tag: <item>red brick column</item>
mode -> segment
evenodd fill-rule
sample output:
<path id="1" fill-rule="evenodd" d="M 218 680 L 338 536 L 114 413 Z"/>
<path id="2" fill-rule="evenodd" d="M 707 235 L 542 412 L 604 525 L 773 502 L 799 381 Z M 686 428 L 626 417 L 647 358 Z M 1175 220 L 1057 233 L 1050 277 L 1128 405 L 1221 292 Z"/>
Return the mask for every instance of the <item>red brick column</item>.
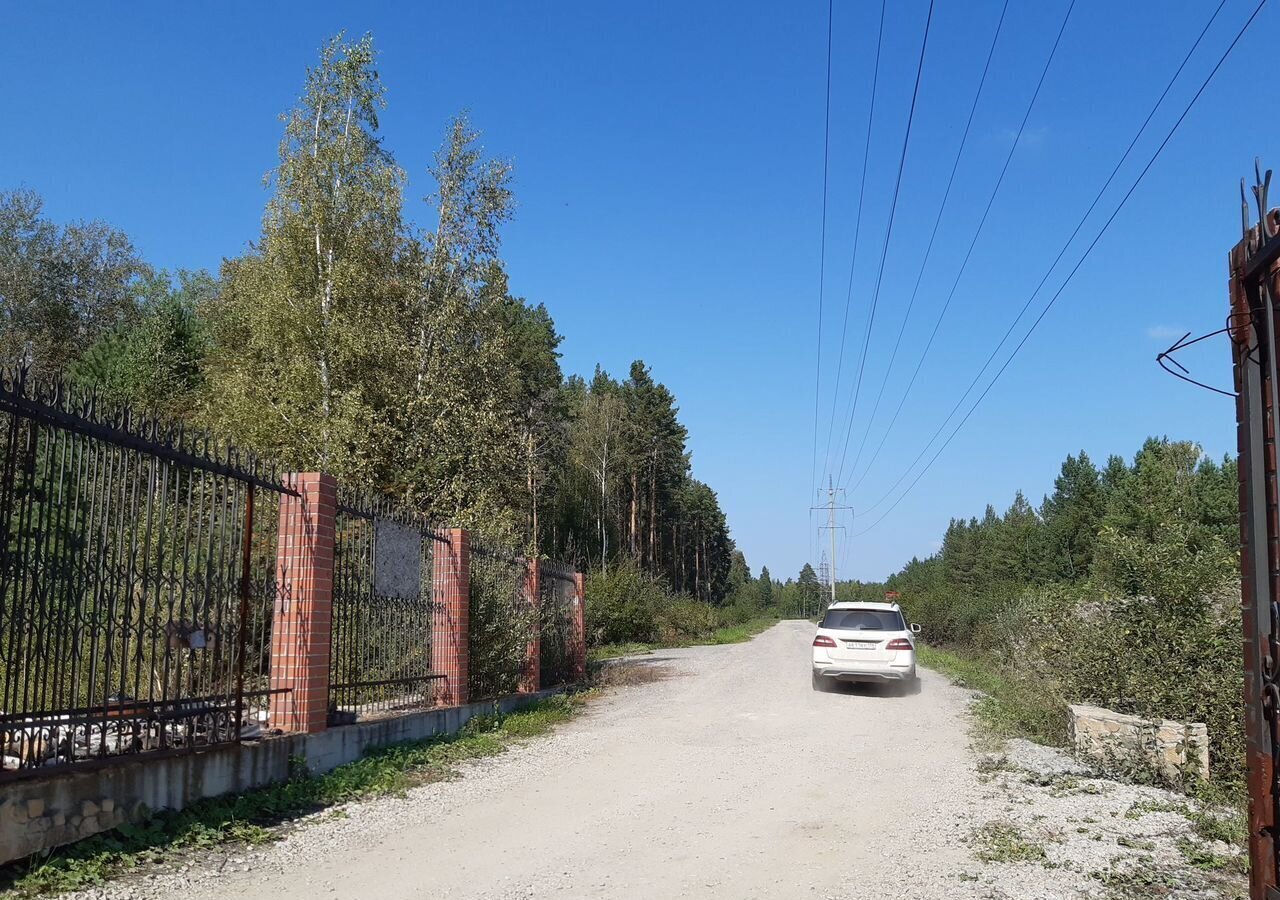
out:
<path id="1" fill-rule="evenodd" d="M 271 658 L 271 689 L 288 689 L 288 693 L 272 694 L 269 706 L 269 726 L 290 732 L 313 733 L 326 729 L 330 660 L 334 552 L 337 483 L 333 477 L 316 472 L 287 475 L 285 482 L 300 495 L 281 494 L 276 571 L 277 586 L 272 627 Z"/>
<path id="2" fill-rule="evenodd" d="M 532 621 L 530 639 L 526 645 L 524 662 L 519 689 L 520 693 L 533 693 L 539 690 L 541 685 L 540 667 L 541 637 L 540 560 L 536 558 L 526 559 L 526 569 L 524 595 Z"/>
<path id="3" fill-rule="evenodd" d="M 469 652 L 470 565 L 470 533 L 464 529 L 449 529 L 444 532 L 445 541 L 436 543 L 433 570 L 432 671 L 445 677 L 437 681 L 436 706 L 460 706 L 468 702 Z"/>
<path id="4" fill-rule="evenodd" d="M 585 619 L 585 579 L 583 573 L 574 573 L 575 593 L 573 604 L 572 676 L 574 681 L 579 683 L 585 681 L 587 672 L 587 641 Z"/>

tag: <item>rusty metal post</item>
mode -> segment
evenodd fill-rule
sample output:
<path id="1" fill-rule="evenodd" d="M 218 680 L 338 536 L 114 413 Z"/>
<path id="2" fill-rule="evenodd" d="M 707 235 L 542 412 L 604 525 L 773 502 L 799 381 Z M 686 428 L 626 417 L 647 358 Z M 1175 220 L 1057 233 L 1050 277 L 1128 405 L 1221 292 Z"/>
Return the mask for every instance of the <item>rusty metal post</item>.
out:
<path id="1" fill-rule="evenodd" d="M 1251 225 L 1242 182 L 1242 239 L 1230 252 L 1230 304 L 1229 330 L 1232 341 L 1238 429 L 1241 562 L 1241 604 L 1243 631 L 1245 729 L 1249 795 L 1250 900 L 1280 900 L 1277 884 L 1277 811 L 1280 789 L 1275 780 L 1280 713 L 1280 524 L 1277 514 L 1278 493 L 1276 447 L 1277 346 L 1280 342 L 1274 305 L 1280 249 L 1280 215 L 1267 207 L 1268 172 L 1264 179 L 1259 171 L 1254 193 L 1259 209 L 1257 224 Z"/>

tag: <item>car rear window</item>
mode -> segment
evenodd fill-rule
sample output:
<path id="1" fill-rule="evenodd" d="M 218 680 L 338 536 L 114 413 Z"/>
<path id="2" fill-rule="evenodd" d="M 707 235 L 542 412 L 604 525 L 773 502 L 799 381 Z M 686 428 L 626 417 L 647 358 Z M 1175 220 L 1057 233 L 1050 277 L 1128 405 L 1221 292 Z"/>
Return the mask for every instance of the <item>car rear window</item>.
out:
<path id="1" fill-rule="evenodd" d="M 855 609 L 838 609 L 827 611 L 819 627 L 833 629 L 891 631 L 905 631 L 904 620 L 900 612 L 894 611 Z"/>

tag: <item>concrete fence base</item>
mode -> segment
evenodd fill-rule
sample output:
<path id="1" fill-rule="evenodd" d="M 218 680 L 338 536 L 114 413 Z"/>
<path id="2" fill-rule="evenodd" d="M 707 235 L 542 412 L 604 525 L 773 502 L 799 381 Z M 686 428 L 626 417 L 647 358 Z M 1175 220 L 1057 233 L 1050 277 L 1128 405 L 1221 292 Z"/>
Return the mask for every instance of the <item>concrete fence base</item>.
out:
<path id="1" fill-rule="evenodd" d="M 119 758 L 100 764 L 60 770 L 45 777 L 28 777 L 0 785 L 0 864 L 64 845 L 142 818 L 152 811 L 181 809 L 203 799 L 250 790 L 289 779 L 294 760 L 303 760 L 312 774 L 322 774 L 380 747 L 457 733 L 470 718 L 495 712 L 508 713 L 564 690 L 554 689 L 331 728 L 312 734 L 287 734 L 251 743 L 225 745 L 192 752 Z"/>
<path id="2" fill-rule="evenodd" d="M 1209 759 L 1207 725 L 1200 723 L 1187 723 L 1169 720 L 1148 720 L 1090 705 L 1070 705 L 1071 737 L 1075 749 L 1083 755 L 1104 762 L 1116 761 L 1132 762 L 1149 767 L 1171 782 L 1180 783 L 1190 774 L 1206 780 L 1209 776 Z"/>

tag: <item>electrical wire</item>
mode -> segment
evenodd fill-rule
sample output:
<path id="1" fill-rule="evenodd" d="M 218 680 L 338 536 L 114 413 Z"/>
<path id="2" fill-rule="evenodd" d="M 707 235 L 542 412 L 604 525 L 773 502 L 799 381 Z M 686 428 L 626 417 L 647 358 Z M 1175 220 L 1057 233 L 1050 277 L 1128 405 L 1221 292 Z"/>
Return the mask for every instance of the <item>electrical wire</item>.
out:
<path id="1" fill-rule="evenodd" d="M 860 359 L 858 375 L 853 396 L 840 464 L 836 481 L 840 481 L 847 452 L 849 437 L 855 415 L 866 363 L 883 277 L 888 250 L 891 240 L 906 157 L 916 109 L 934 8 L 934 0 L 930 0 L 920 51 L 907 124 L 904 136 L 881 257 Z"/>
<path id="2" fill-rule="evenodd" d="M 910 298 L 890 356 L 889 362 L 851 468 L 851 472 L 856 472 L 898 354 L 940 226 L 955 181 L 962 155 L 967 143 L 978 105 L 988 78 L 995 52 L 1009 6 L 1010 0 L 1005 0 L 998 19 L 983 69 L 968 115 L 938 211 L 918 271 Z"/>
<path id="3" fill-rule="evenodd" d="M 841 385 L 849 316 L 863 214 L 867 173 L 877 91 L 887 0 L 882 0 L 881 4 L 867 122 L 864 139 L 864 150 L 855 223 L 855 230 L 844 309 L 835 385 L 832 395 L 831 411 L 824 455 L 824 470 L 830 469 L 831 442 L 837 415 L 839 393 Z"/>
<path id="4" fill-rule="evenodd" d="M 817 453 L 820 413 L 821 362 L 823 310 L 825 283 L 825 258 L 829 169 L 831 87 L 834 0 L 828 2 L 826 78 L 823 155 L 822 199 L 817 331 L 817 347 L 815 359 L 815 391 L 813 445 L 813 458 L 811 468 L 811 498 L 816 490 Z"/>
<path id="5" fill-rule="evenodd" d="M 1201 84 L 1132 184 L 1061 284 L 991 380 L 947 438 L 907 488 L 879 518 L 857 536 L 863 535 L 872 530 L 892 512 L 932 466 L 997 382 L 1043 320 L 1118 216 L 1200 98 L 1266 4 L 1267 0 L 1260 0 L 1253 12 Z"/>
<path id="6" fill-rule="evenodd" d="M 860 484 L 882 449 L 892 427 L 898 419 L 907 397 L 916 381 L 953 299 L 987 221 L 1023 135 L 1057 51 L 1075 5 L 1075 0 L 1070 0 L 1054 41 L 1003 165 L 947 297 L 939 312 L 933 328 L 892 419 L 865 470 L 854 486 Z"/>

